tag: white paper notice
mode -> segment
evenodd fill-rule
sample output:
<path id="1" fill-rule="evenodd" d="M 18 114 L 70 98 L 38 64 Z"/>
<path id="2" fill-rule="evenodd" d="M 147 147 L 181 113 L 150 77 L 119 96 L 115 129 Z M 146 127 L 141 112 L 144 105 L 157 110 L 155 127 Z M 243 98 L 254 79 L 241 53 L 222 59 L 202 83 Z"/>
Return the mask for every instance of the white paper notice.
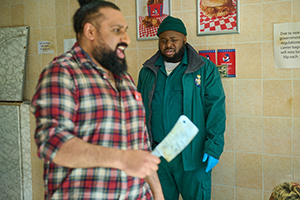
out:
<path id="1" fill-rule="evenodd" d="M 300 22 L 295 22 L 291 23 L 286 23 L 274 24 L 274 51 L 275 67 L 278 68 L 300 68 Z"/>
<path id="2" fill-rule="evenodd" d="M 38 41 L 38 54 L 54 54 L 54 45 L 52 41 Z"/>
<path id="3" fill-rule="evenodd" d="M 76 42 L 76 39 L 64 39 L 64 52 L 66 52 L 70 50 Z"/>

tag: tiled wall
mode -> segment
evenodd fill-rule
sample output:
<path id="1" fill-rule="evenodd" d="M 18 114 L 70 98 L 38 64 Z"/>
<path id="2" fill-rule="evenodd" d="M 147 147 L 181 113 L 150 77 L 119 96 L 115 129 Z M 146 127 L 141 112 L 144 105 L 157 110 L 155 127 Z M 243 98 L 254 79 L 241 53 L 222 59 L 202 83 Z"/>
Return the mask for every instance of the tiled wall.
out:
<path id="1" fill-rule="evenodd" d="M 273 187 L 283 181 L 300 181 L 300 69 L 274 69 L 272 32 L 274 23 L 295 22 L 300 20 L 300 0 L 240 0 L 241 34 L 206 36 L 196 36 L 196 0 L 172 0 L 172 15 L 183 19 L 188 29 L 188 40 L 197 50 L 204 49 L 209 49 L 236 48 L 237 78 L 222 79 L 227 97 L 227 123 L 225 151 L 219 163 L 213 172 L 213 199 L 218 200 L 246 200 L 267 200 Z M 0 0 L 0 27 L 24 25 L 30 25 L 29 55 L 26 82 L 25 99 L 30 100 L 34 91 L 38 76 L 44 66 L 55 56 L 63 53 L 63 39 L 74 38 L 71 18 L 78 6 L 77 0 Z M 135 0 L 111 0 L 121 8 L 129 26 L 129 34 L 132 42 L 126 52 L 129 65 L 129 70 L 136 81 L 142 63 L 150 56 L 157 51 L 157 40 L 141 41 L 136 41 Z M 42 162 L 36 157 L 36 146 L 32 140 L 32 163 L 34 199 L 43 199 Z M 45 55 L 39 55 L 37 51 L 37 41 L 50 40 L 55 43 L 55 54 Z M 30 129 L 34 129 L 34 118 Z"/>

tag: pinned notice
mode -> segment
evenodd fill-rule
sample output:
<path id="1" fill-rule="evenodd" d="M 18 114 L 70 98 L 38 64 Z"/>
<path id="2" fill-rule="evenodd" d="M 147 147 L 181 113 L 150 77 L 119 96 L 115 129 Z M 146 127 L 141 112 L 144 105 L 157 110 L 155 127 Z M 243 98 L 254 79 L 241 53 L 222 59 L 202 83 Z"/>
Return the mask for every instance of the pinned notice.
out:
<path id="1" fill-rule="evenodd" d="M 38 54 L 54 54 L 54 45 L 52 41 L 38 41 Z"/>
<path id="2" fill-rule="evenodd" d="M 286 23 L 274 24 L 274 55 L 275 67 L 278 68 L 300 68 L 300 22 L 295 22 L 291 23 Z"/>

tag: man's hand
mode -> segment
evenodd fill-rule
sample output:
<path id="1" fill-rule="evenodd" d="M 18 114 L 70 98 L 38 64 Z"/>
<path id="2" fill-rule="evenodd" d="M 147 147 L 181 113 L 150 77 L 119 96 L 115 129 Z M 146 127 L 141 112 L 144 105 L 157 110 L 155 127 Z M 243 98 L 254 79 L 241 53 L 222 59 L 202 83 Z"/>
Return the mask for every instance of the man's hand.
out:
<path id="1" fill-rule="evenodd" d="M 158 170 L 158 164 L 160 163 L 160 159 L 156 156 L 152 155 L 151 153 L 147 151 L 137 150 L 124 150 L 122 154 L 121 165 L 120 169 L 126 173 L 127 175 L 142 178 L 144 178 L 151 175 Z"/>
<path id="2" fill-rule="evenodd" d="M 208 159 L 206 170 L 206 172 L 209 172 L 214 167 L 218 164 L 219 160 L 205 153 L 204 152 L 203 160 L 201 161 L 206 162 Z"/>

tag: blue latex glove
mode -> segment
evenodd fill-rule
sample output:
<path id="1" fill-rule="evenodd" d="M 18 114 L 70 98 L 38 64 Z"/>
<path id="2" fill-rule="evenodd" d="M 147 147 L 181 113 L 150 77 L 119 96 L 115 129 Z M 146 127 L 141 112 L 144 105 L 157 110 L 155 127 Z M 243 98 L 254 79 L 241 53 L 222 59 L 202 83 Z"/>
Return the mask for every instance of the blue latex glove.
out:
<path id="1" fill-rule="evenodd" d="M 209 172 L 214 167 L 218 164 L 219 160 L 211 156 L 206 153 L 205 152 L 202 160 L 204 162 L 208 161 L 207 163 L 206 172 Z"/>

